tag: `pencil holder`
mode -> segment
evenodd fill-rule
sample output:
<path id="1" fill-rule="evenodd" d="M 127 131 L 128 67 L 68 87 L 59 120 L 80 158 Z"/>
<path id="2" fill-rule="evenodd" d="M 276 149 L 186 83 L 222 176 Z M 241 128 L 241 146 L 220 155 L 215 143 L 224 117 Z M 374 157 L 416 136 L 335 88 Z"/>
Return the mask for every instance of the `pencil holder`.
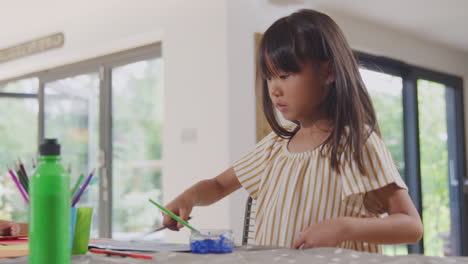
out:
<path id="1" fill-rule="evenodd" d="M 191 252 L 200 254 L 215 253 L 232 253 L 234 246 L 234 239 L 232 230 L 210 230 L 199 230 L 191 232 L 190 241 Z"/>
<path id="2" fill-rule="evenodd" d="M 77 211 L 76 207 L 71 207 L 71 211 L 70 218 L 71 222 L 70 227 L 70 249 L 74 248 L 73 247 L 74 236 L 75 232 L 75 228 L 77 215 Z"/>
<path id="3" fill-rule="evenodd" d="M 75 231 L 72 250 L 72 254 L 86 254 L 88 250 L 91 223 L 93 208 L 89 207 L 78 207 L 76 211 L 76 218 Z"/>

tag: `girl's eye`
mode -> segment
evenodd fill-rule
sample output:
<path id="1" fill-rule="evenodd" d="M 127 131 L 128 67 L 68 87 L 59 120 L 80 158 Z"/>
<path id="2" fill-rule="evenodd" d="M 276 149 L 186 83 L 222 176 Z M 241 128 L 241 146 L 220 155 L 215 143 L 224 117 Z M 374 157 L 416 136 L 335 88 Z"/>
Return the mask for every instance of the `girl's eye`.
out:
<path id="1" fill-rule="evenodd" d="M 283 80 L 288 78 L 289 77 L 291 76 L 289 74 L 286 74 L 278 76 L 281 78 L 279 79 L 283 79 Z"/>

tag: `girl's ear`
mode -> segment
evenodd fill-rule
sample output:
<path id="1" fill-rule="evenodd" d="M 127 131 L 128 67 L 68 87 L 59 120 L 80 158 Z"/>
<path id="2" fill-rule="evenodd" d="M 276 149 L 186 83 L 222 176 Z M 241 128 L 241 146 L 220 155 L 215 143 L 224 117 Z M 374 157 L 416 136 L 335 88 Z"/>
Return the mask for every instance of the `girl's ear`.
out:
<path id="1" fill-rule="evenodd" d="M 334 82 L 335 80 L 335 75 L 333 71 L 332 64 L 330 61 L 326 61 L 322 63 L 321 62 L 320 68 L 321 76 L 323 76 L 323 83 L 326 85 L 328 85 Z"/>

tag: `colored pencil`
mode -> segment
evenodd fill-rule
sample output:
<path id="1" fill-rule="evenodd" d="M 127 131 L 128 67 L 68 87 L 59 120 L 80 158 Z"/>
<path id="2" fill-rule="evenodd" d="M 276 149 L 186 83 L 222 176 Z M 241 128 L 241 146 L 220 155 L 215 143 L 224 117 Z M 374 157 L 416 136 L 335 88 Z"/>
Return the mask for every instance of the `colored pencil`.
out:
<path id="1" fill-rule="evenodd" d="M 19 166 L 21 170 L 24 174 L 26 180 L 28 180 L 28 176 L 24 166 L 21 160 L 19 159 L 18 158 L 19 162 Z"/>
<path id="2" fill-rule="evenodd" d="M 8 167 L 7 168 L 9 172 L 9 173 L 13 180 L 20 192 L 27 204 L 28 203 L 29 205 L 29 199 L 27 194 L 24 189 L 19 182 L 16 176 L 12 170 Z"/>
<path id="3" fill-rule="evenodd" d="M 95 176 L 91 179 L 91 180 L 89 184 L 90 185 L 92 185 L 99 182 L 99 178 Z"/>
<path id="4" fill-rule="evenodd" d="M 24 174 L 21 170 L 22 169 L 17 168 L 16 171 L 17 176 L 18 174 L 18 178 L 22 186 L 26 192 L 27 193 L 29 194 L 28 183 L 26 178 Z"/>
<path id="5" fill-rule="evenodd" d="M 151 199 L 149 199 L 149 202 L 156 206 L 165 213 L 178 222 L 182 224 L 193 231 L 197 231 L 197 230 L 185 221 L 166 208 L 158 203 Z"/>
<path id="6" fill-rule="evenodd" d="M 98 249 L 93 248 L 88 250 L 91 251 L 89 252 L 100 254 L 110 255 L 114 255 L 118 256 L 135 258 L 142 259 L 152 259 L 154 258 L 150 255 L 142 254 L 129 253 L 116 251 L 112 250 L 108 250 Z"/>
<path id="7" fill-rule="evenodd" d="M 84 179 L 84 174 L 82 173 L 77 180 L 72 190 L 71 197 L 74 197 L 78 188 L 81 184 Z"/>
<path id="8" fill-rule="evenodd" d="M 94 168 L 92 171 L 86 179 L 85 181 L 79 190 L 73 198 L 72 201 L 72 206 L 75 206 L 76 204 L 79 200 L 83 194 L 90 181 L 93 176 L 94 172 Z"/>

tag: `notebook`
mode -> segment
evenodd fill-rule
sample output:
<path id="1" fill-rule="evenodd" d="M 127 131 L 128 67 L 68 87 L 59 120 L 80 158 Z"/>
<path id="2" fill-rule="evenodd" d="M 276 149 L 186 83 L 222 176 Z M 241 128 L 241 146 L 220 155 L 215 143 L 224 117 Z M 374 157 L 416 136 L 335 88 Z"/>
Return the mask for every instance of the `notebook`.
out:
<path id="1" fill-rule="evenodd" d="M 190 252 L 190 246 L 187 244 L 163 243 L 155 241 L 127 241 L 105 240 L 91 240 L 89 244 L 89 248 L 107 249 L 111 250 L 124 251 L 130 251 L 153 252 Z"/>
<path id="2" fill-rule="evenodd" d="M 20 257 L 24 256 L 28 256 L 29 252 L 29 249 L 27 244 L 23 244 L 25 245 L 10 245 L 8 246 L 0 245 L 0 259 L 5 258 Z"/>

